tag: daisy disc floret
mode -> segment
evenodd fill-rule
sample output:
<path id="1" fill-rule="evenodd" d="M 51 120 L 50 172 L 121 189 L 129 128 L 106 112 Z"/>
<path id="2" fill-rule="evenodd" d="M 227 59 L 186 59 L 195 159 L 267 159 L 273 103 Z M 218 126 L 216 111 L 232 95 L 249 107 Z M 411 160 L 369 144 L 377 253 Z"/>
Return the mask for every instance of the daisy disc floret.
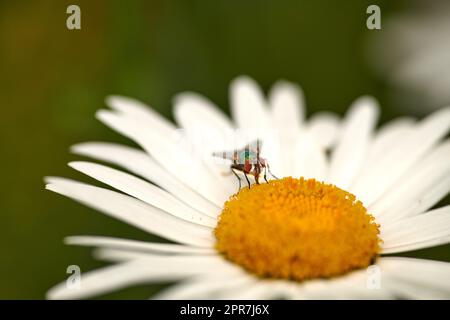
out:
<path id="1" fill-rule="evenodd" d="M 244 188 L 226 202 L 215 231 L 217 239 L 216 249 L 230 260 L 244 267 L 248 270 L 260 276 L 300 280 L 322 277 L 330 277 L 368 266 L 374 261 L 380 250 L 379 227 L 360 201 L 356 200 L 355 196 L 337 187 L 314 180 L 296 179 L 289 177 L 279 180 L 274 180 L 267 184 L 255 185 L 250 189 Z"/>

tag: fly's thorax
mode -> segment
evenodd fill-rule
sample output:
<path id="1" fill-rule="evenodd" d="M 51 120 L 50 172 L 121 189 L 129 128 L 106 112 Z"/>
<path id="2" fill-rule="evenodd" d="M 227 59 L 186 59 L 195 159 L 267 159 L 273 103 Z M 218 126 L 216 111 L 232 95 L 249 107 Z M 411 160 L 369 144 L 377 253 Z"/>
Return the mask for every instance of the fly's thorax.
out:
<path id="1" fill-rule="evenodd" d="M 251 150 L 244 150 L 238 153 L 238 163 L 241 164 L 249 163 L 252 164 L 256 164 L 257 162 L 257 153 Z"/>

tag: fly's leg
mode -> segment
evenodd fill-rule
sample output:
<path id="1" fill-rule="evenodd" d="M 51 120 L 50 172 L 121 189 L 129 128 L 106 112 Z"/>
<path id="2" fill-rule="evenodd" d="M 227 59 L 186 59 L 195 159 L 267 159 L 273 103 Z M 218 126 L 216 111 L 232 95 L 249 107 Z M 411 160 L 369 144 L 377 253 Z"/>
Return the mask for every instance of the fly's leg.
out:
<path id="1" fill-rule="evenodd" d="M 255 176 L 256 185 L 257 184 L 259 184 L 259 173 L 255 173 L 254 177 Z"/>
<path id="2" fill-rule="evenodd" d="M 279 178 L 274 175 L 271 171 L 269 166 L 267 164 L 267 169 L 270 174 L 271 175 L 276 179 L 278 180 Z"/>
<path id="3" fill-rule="evenodd" d="M 267 183 L 268 183 L 267 176 L 267 167 L 264 167 L 264 179 L 266 182 Z"/>
<path id="4" fill-rule="evenodd" d="M 250 189 L 250 182 L 247 176 L 247 174 L 244 170 L 244 175 L 248 184 L 248 188 Z"/>
<path id="5" fill-rule="evenodd" d="M 273 174 L 270 170 L 271 169 L 268 170 L 271 175 L 276 179 L 278 180 L 279 178 Z"/>
<path id="6" fill-rule="evenodd" d="M 256 184 L 258 184 L 259 186 L 260 182 L 259 184 L 259 179 L 261 171 L 261 165 L 258 159 L 258 162 L 254 165 L 253 169 L 253 173 L 255 180 Z"/>
<path id="7" fill-rule="evenodd" d="M 239 188 L 238 192 L 240 191 L 241 187 L 241 179 L 238 174 L 237 174 L 235 170 L 242 172 L 244 172 L 244 166 L 241 164 L 233 163 L 231 166 L 231 170 L 236 177 L 238 178 L 239 184 Z M 248 183 L 248 180 L 246 176 L 247 181 Z"/>
<path id="8" fill-rule="evenodd" d="M 236 176 L 238 180 L 239 186 L 238 192 L 240 191 L 241 187 L 241 179 L 237 173 L 232 169 L 231 168 L 231 172 Z"/>

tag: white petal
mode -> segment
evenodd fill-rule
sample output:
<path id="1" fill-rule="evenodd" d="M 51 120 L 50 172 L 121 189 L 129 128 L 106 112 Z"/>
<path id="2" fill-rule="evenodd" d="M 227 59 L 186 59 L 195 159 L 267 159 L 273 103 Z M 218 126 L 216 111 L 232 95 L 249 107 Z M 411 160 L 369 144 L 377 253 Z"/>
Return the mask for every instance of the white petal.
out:
<path id="1" fill-rule="evenodd" d="M 434 205 L 440 200 L 448 193 L 450 182 L 450 176 L 447 176 L 441 181 L 434 185 L 422 195 L 414 200 L 408 207 L 408 208 L 401 212 L 398 213 L 400 217 L 411 217 L 416 215 L 422 213 Z M 390 217 L 386 217 L 386 221 L 390 221 Z M 395 221 L 397 219 L 391 219 Z"/>
<path id="2" fill-rule="evenodd" d="M 313 116 L 305 128 L 300 134 L 298 138 L 297 144 L 293 146 L 295 154 L 293 177 L 315 178 L 316 180 L 329 182 L 328 178 L 329 164 L 326 153 L 328 148 L 332 147 L 334 144 L 340 129 L 340 125 L 337 116 L 331 113 L 321 112 Z"/>
<path id="3" fill-rule="evenodd" d="M 230 292 L 229 297 L 225 297 L 225 299 L 242 300 L 264 300 L 273 298 L 273 287 L 262 281 L 254 282 L 256 283 L 244 283 L 238 290 L 234 290 L 234 292 Z"/>
<path id="4" fill-rule="evenodd" d="M 239 128 L 247 130 L 253 135 L 250 140 L 257 138 L 260 138 L 260 134 L 269 128 L 269 114 L 267 104 L 261 90 L 256 82 L 248 77 L 242 76 L 235 79 L 230 86 L 230 92 L 231 112 L 234 120 Z"/>
<path id="5" fill-rule="evenodd" d="M 366 178 L 364 184 L 368 188 L 361 196 L 361 200 L 366 206 L 370 206 L 378 199 L 411 168 L 419 161 L 447 134 L 450 127 L 450 108 L 444 108 L 432 114 L 416 125 L 412 133 L 400 140 L 398 144 L 382 156 Z"/>
<path id="6" fill-rule="evenodd" d="M 205 276 L 201 276 L 189 279 L 165 290 L 151 298 L 161 300 L 199 299 L 223 299 L 225 294 L 238 292 L 246 287 L 256 281 L 250 275 L 240 272 L 229 272 L 225 274 L 210 274 Z"/>
<path id="7" fill-rule="evenodd" d="M 64 282 L 57 285 L 50 289 L 47 293 L 47 299 L 57 300 L 78 299 L 86 298 L 92 296 L 98 295 L 128 286 L 137 284 L 149 280 L 163 278 L 169 273 L 163 274 L 161 270 L 155 271 L 151 270 L 146 263 L 139 261 L 132 261 L 125 263 L 107 267 L 102 269 L 83 274 L 81 280 L 79 288 L 69 286 Z M 170 280 L 180 278 L 176 275 L 171 275 Z"/>
<path id="8" fill-rule="evenodd" d="M 435 204 L 450 191 L 450 151 L 450 140 L 433 149 L 422 161 L 420 161 L 409 170 L 405 174 L 400 180 L 402 182 L 397 185 L 392 186 L 383 197 L 382 197 L 371 206 L 369 208 L 376 217 L 379 223 L 387 223 L 418 214 L 426 210 Z"/>
<path id="9" fill-rule="evenodd" d="M 432 298 L 448 298 L 450 293 L 450 284 L 447 280 L 450 276 L 450 264 L 442 262 L 408 258 L 382 257 L 372 269 L 356 271 L 338 278 L 326 280 L 314 280 L 306 282 L 298 291 L 300 298 L 315 299 L 378 299 L 407 298 L 417 299 Z M 369 284 L 376 284 L 372 281 L 379 281 L 379 289 L 368 285 Z"/>
<path id="10" fill-rule="evenodd" d="M 229 195 L 222 187 L 212 173 L 203 166 L 200 159 L 194 157 L 189 151 L 189 146 L 185 144 L 185 141 L 174 141 L 180 138 L 168 138 L 139 120 L 122 116 L 108 111 L 101 111 L 97 112 L 97 117 L 103 122 L 117 131 L 134 140 L 156 159 L 159 164 L 185 184 L 192 188 L 217 205 L 221 207 Z M 174 132 L 175 137 L 178 132 Z"/>
<path id="11" fill-rule="evenodd" d="M 330 112 L 318 112 L 313 115 L 309 120 L 307 126 L 307 132 L 313 136 L 322 149 L 331 148 L 335 143 L 339 135 L 341 125 L 339 117 L 335 114 Z"/>
<path id="12" fill-rule="evenodd" d="M 101 165 L 93 163 L 79 161 L 68 164 L 73 168 L 117 189 L 166 212 L 181 219 L 197 224 L 214 228 L 217 223 L 216 219 L 207 216 L 186 205 L 174 197 L 166 191 L 143 180 L 126 173 Z"/>
<path id="13" fill-rule="evenodd" d="M 414 242 L 414 241 L 409 244 L 389 247 L 387 248 L 383 248 L 382 254 L 390 254 L 399 253 L 418 250 L 426 248 L 430 248 L 438 246 L 444 244 L 450 243 L 450 236 L 446 237 L 436 238 L 429 240 L 427 240 L 419 242 Z"/>
<path id="14" fill-rule="evenodd" d="M 155 257 L 133 260 L 82 274 L 79 288 L 73 288 L 67 287 L 66 282 L 61 283 L 49 290 L 47 294 L 47 298 L 52 299 L 80 299 L 102 294 L 133 285 L 148 283 L 157 283 L 180 280 L 197 275 L 203 274 L 211 269 L 218 268 L 224 264 L 214 257 L 175 257 Z"/>
<path id="15" fill-rule="evenodd" d="M 154 252 L 132 251 L 126 249 L 100 248 L 95 248 L 92 252 L 92 256 L 97 260 L 108 262 L 118 263 L 135 260 L 139 260 L 151 258 L 159 258 L 164 256 L 167 257 L 173 257 L 174 255 L 156 253 Z M 200 255 L 188 254 L 184 255 L 184 254 L 177 255 L 178 256 L 183 257 L 189 256 L 196 257 Z"/>
<path id="16" fill-rule="evenodd" d="M 150 258 L 154 258 L 164 256 L 159 254 L 146 252 L 132 251 L 126 249 L 122 250 L 123 249 L 100 248 L 97 248 L 92 251 L 92 256 L 97 260 L 108 262 L 119 263 L 135 260 L 140 260 Z"/>
<path id="17" fill-rule="evenodd" d="M 280 280 L 268 280 L 258 279 L 257 281 L 253 281 L 253 283 L 247 283 L 244 287 L 239 289 L 234 292 L 230 292 L 227 294 L 222 295 L 221 299 L 246 300 L 266 300 L 283 299 L 287 299 L 291 297 L 293 290 L 298 289 L 294 287 L 300 287 L 303 285 L 298 285 L 297 283 L 288 281 Z"/>
<path id="18" fill-rule="evenodd" d="M 362 195 L 371 191 L 370 186 L 365 184 L 367 177 L 378 164 L 378 163 L 385 155 L 391 151 L 406 137 L 413 132 L 414 126 L 414 120 L 410 118 L 399 118 L 391 121 L 384 125 L 376 134 L 369 148 L 361 170 L 355 180 L 354 184 L 351 186 L 351 190 L 357 194 Z"/>
<path id="19" fill-rule="evenodd" d="M 437 261 L 419 259 L 392 257 L 385 257 L 380 260 L 381 273 L 383 280 L 382 285 L 396 294 L 396 297 L 410 299 L 448 299 L 450 296 L 450 282 L 447 280 L 450 279 L 450 263 Z"/>
<path id="20" fill-rule="evenodd" d="M 158 243 L 116 238 L 97 236 L 71 236 L 64 239 L 65 244 L 70 245 L 87 246 L 116 249 L 121 250 L 149 253 L 166 254 L 190 254 L 203 255 L 216 254 L 215 250 L 209 248 L 205 248 L 183 245 L 164 243 Z"/>
<path id="21" fill-rule="evenodd" d="M 320 279 L 307 281 L 303 286 L 298 287 L 297 294 L 292 296 L 291 299 L 318 299 L 331 300 L 355 299 L 359 300 L 376 299 L 391 299 L 392 297 L 391 292 L 383 288 L 375 288 L 368 285 L 372 273 L 367 270 L 357 270 L 342 276 L 328 279 Z"/>
<path id="22" fill-rule="evenodd" d="M 211 229 L 181 220 L 166 213 L 141 201 L 125 195 L 116 192 L 82 183 L 60 178 L 48 178 L 46 188 L 57 193 L 64 195 L 75 200 L 146 231 L 177 242 L 204 247 L 211 247 L 214 242 Z"/>
<path id="23" fill-rule="evenodd" d="M 156 112 L 150 107 L 139 101 L 132 98 L 121 96 L 109 96 L 106 100 L 107 105 L 125 115 L 138 119 L 145 122 L 156 131 L 156 130 L 167 136 L 171 136 L 173 131 L 176 128 L 173 124 Z"/>
<path id="24" fill-rule="evenodd" d="M 383 251 L 398 247 L 407 246 L 416 249 L 424 248 L 424 244 L 434 243 L 436 245 L 444 244 L 448 242 L 450 238 L 450 206 L 446 206 L 423 214 L 408 218 L 406 218 L 390 224 L 381 225 L 381 239 L 383 239 Z"/>
<path id="25" fill-rule="evenodd" d="M 277 129 L 289 131 L 295 133 L 299 130 L 304 119 L 304 113 L 305 113 L 303 92 L 297 85 L 284 81 L 280 81 L 274 84 L 269 94 L 269 100 L 271 107 L 272 116 Z"/>
<path id="26" fill-rule="evenodd" d="M 165 189 L 185 203 L 202 212 L 211 217 L 216 217 L 221 208 L 216 206 L 193 190 L 182 183 L 165 170 L 158 164 L 147 154 L 140 150 L 125 146 L 116 144 L 100 142 L 90 142 L 76 145 L 72 147 L 72 151 L 77 154 L 108 162 L 122 167 L 153 182 Z"/>
<path id="27" fill-rule="evenodd" d="M 362 97 L 355 101 L 350 108 L 342 125 L 339 142 L 336 147 L 332 155 L 328 180 L 339 187 L 347 190 L 355 178 L 361 167 L 369 145 L 374 127 L 375 127 L 378 115 L 378 105 L 376 101 L 369 97 Z"/>
<path id="28" fill-rule="evenodd" d="M 303 94 L 300 88 L 294 85 L 284 81 L 280 81 L 272 87 L 269 97 L 271 107 L 272 123 L 273 127 L 276 131 L 278 141 L 278 148 L 277 153 L 279 157 L 270 158 L 270 163 L 272 170 L 281 176 L 286 176 L 293 175 L 294 171 L 296 158 L 295 147 L 298 143 L 302 124 L 304 116 L 304 109 Z"/>
<path id="29" fill-rule="evenodd" d="M 387 123 L 380 128 L 376 134 L 370 147 L 368 154 L 367 161 L 376 161 L 392 148 L 394 147 L 398 140 L 404 138 L 408 134 L 410 134 L 415 124 L 415 120 L 407 117 L 397 118 Z"/>
<path id="30" fill-rule="evenodd" d="M 306 132 L 303 132 L 294 148 L 295 165 L 294 167 L 293 176 L 296 177 L 313 178 L 319 181 L 325 181 L 327 176 L 328 169 L 328 162 L 326 158 L 326 154 L 324 149 L 320 147 L 320 146 L 312 135 Z"/>
<path id="31" fill-rule="evenodd" d="M 277 136 L 277 132 L 274 128 L 270 119 L 271 115 L 268 104 L 262 92 L 257 83 L 248 77 L 242 76 L 233 81 L 230 87 L 230 93 L 231 113 L 238 129 L 236 134 L 238 143 L 236 147 L 241 148 L 247 143 L 253 142 L 257 139 L 263 141 L 261 156 L 267 159 L 270 165 L 272 172 L 276 175 L 282 175 L 277 171 L 281 171 L 282 163 L 279 159 L 280 153 Z"/>
<path id="32" fill-rule="evenodd" d="M 196 154 L 202 161 L 203 165 L 209 169 L 214 175 L 217 183 L 222 185 L 227 194 L 233 194 L 236 190 L 238 185 L 235 177 L 227 176 L 224 175 L 224 168 L 229 173 L 229 162 L 225 167 L 216 164 L 223 164 L 224 160 L 211 157 L 213 152 L 229 150 L 233 150 L 235 146 L 235 139 L 234 130 L 231 120 L 207 99 L 195 93 L 183 93 L 177 95 L 174 100 L 175 104 L 174 111 L 174 116 L 177 122 L 182 128 L 181 134 L 190 142 L 192 152 Z"/>
<path id="33" fill-rule="evenodd" d="M 181 258 L 190 257 L 193 259 L 198 258 L 216 259 L 224 262 L 222 257 L 217 255 L 217 252 L 213 249 L 209 248 L 205 248 L 195 247 L 192 246 L 187 248 L 193 248 L 209 250 L 210 254 L 200 254 L 197 252 L 182 252 L 176 248 L 174 250 L 180 251 L 179 253 L 167 253 L 152 251 L 141 251 L 117 248 L 103 247 L 96 248 L 92 251 L 92 255 L 95 259 L 108 262 L 112 262 L 116 263 L 134 260 L 151 259 L 166 257 L 166 258 L 179 257 Z M 166 248 L 161 249 L 165 250 Z"/>
<path id="34" fill-rule="evenodd" d="M 232 122 L 221 110 L 210 101 L 204 97 L 198 94 L 189 92 L 184 92 L 186 93 L 177 94 L 174 100 L 174 116 L 178 124 L 183 128 L 187 130 L 192 129 L 206 129 L 206 131 L 214 131 L 216 130 L 225 134 L 231 133 L 234 129 Z M 220 148 L 225 146 L 219 145 Z M 233 147 L 230 144 L 229 147 Z"/>

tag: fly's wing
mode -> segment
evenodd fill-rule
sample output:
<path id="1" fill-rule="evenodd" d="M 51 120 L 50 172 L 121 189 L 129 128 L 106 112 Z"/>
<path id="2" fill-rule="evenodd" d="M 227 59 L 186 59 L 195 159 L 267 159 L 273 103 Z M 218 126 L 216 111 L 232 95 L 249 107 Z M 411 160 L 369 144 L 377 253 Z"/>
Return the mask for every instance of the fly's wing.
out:
<path id="1" fill-rule="evenodd" d="M 246 144 L 244 148 L 241 149 L 241 151 L 245 150 L 249 150 L 254 152 L 255 153 L 259 154 L 261 152 L 262 142 L 260 139 L 256 139 L 252 141 L 251 142 Z"/>
<path id="2" fill-rule="evenodd" d="M 211 154 L 215 157 L 228 160 L 235 161 L 237 158 L 237 151 L 235 150 L 233 151 L 228 151 L 214 152 Z"/>
<path id="3" fill-rule="evenodd" d="M 260 139 L 257 139 L 245 145 L 243 148 L 231 151 L 212 152 L 212 156 L 220 158 L 230 160 L 236 163 L 240 164 L 244 164 L 245 162 L 249 162 L 253 164 L 257 163 L 262 143 Z"/>

